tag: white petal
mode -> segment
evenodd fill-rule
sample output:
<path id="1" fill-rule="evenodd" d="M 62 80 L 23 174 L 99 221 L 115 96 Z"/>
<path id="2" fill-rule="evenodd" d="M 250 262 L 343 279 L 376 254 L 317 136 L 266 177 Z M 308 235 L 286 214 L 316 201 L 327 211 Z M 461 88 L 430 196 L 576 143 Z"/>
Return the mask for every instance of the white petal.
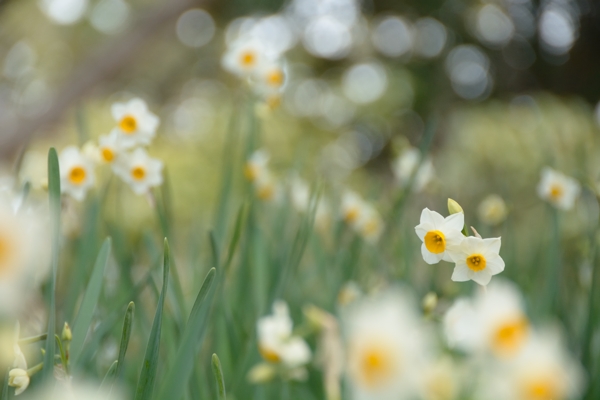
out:
<path id="1" fill-rule="evenodd" d="M 122 103 L 113 103 L 111 107 L 111 112 L 114 119 L 118 122 L 123 118 L 127 111 L 126 105 Z"/>
<path id="2" fill-rule="evenodd" d="M 461 232 L 464 226 L 464 214 L 462 213 L 456 213 L 446 217 L 444 224 L 447 229 L 452 230 L 453 230 Z"/>
<path id="3" fill-rule="evenodd" d="M 487 247 L 487 251 L 492 253 L 499 254 L 501 246 L 501 239 L 500 237 L 498 238 L 489 238 L 483 239 L 483 241 Z"/>
<path id="4" fill-rule="evenodd" d="M 469 271 L 470 271 L 466 265 L 462 265 L 456 264 L 453 273 L 450 279 L 456 282 L 464 282 L 470 280 Z"/>
<path id="5" fill-rule="evenodd" d="M 426 223 L 421 223 L 415 227 L 415 232 L 422 242 L 423 241 L 425 236 L 429 231 L 434 230 L 434 228 L 432 224 Z"/>
<path id="6" fill-rule="evenodd" d="M 426 209 L 423 209 L 420 217 L 420 223 L 422 224 L 427 223 L 433 225 L 431 226 L 435 226 L 431 210 L 428 209 L 428 208 L 424 208 Z"/>
<path id="7" fill-rule="evenodd" d="M 487 260 L 486 271 L 487 269 L 492 276 L 501 272 L 505 269 L 505 264 L 503 259 L 499 256 L 495 256 Z"/>
<path id="8" fill-rule="evenodd" d="M 479 284 L 484 286 L 488 284 L 490 281 L 492 276 L 493 275 L 488 272 L 486 267 L 486 269 L 485 270 L 473 273 L 472 280 Z"/>
<path id="9" fill-rule="evenodd" d="M 437 264 L 442 259 L 443 255 L 443 253 L 437 254 L 432 253 L 428 251 L 424 243 L 423 243 L 421 247 L 422 256 L 425 262 L 429 264 Z"/>

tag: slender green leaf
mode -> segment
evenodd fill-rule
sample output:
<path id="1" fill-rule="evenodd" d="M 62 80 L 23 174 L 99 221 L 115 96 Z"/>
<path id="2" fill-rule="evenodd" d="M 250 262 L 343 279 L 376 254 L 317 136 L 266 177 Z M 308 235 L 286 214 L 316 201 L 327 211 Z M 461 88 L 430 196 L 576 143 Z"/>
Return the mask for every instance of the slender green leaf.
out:
<path id="1" fill-rule="evenodd" d="M 232 261 L 239 241 L 246 216 L 246 203 L 243 203 L 240 207 L 237 216 L 234 230 L 228 251 L 227 259 L 226 263 L 224 267 L 225 272 L 227 272 Z"/>
<path id="2" fill-rule="evenodd" d="M 215 268 L 211 268 L 206 276 L 192 309 L 176 356 L 173 365 L 169 369 L 167 375 L 164 379 L 164 383 L 159 392 L 158 399 L 179 399 L 183 396 L 186 385 L 193 369 L 198 344 L 202 342 L 206 328 L 209 312 L 214 294 L 213 283 L 216 273 Z"/>
<path id="3" fill-rule="evenodd" d="M 118 360 L 115 360 L 111 365 L 105 376 L 102 381 L 100 388 L 104 390 L 107 386 L 107 385 L 111 384 L 117 372 L 119 364 Z"/>
<path id="4" fill-rule="evenodd" d="M 48 156 L 48 185 L 50 209 L 52 231 L 51 229 L 52 248 L 51 275 L 48 290 L 48 303 L 49 307 L 48 314 L 48 326 L 47 333 L 49 338 L 54 337 L 56 329 L 56 304 L 55 291 L 59 259 L 61 199 L 60 174 L 58 156 L 55 148 L 50 148 Z M 46 379 L 52 376 L 54 368 L 55 340 L 46 340 L 44 362 L 43 375 Z"/>
<path id="5" fill-rule="evenodd" d="M 130 302 L 127 308 L 124 319 L 121 340 L 118 358 L 117 370 L 116 370 L 114 375 L 119 376 L 121 370 L 123 365 L 125 356 L 128 346 L 131 335 L 135 306 L 134 302 Z"/>
<path id="6" fill-rule="evenodd" d="M 111 249 L 111 238 L 106 238 L 99 252 L 79 310 L 73 324 L 73 337 L 70 348 L 70 356 L 72 364 L 75 365 L 77 362 L 90 326 L 92 322 L 93 317 L 101 292 L 104 276 L 105 269 L 108 262 Z"/>
<path id="7" fill-rule="evenodd" d="M 168 283 L 170 264 L 170 252 L 167 239 L 165 237 L 164 244 L 164 260 L 163 283 L 162 290 L 160 294 L 157 307 L 152 326 L 140 375 L 136 392 L 135 400 L 147 400 L 152 398 L 156 373 L 158 366 L 162 319 L 163 310 Z"/>
<path id="8" fill-rule="evenodd" d="M 213 373 L 217 384 L 217 388 L 218 400 L 226 400 L 226 393 L 224 379 L 220 361 L 217 355 L 213 353 L 212 358 L 212 363 L 211 361 Z"/>

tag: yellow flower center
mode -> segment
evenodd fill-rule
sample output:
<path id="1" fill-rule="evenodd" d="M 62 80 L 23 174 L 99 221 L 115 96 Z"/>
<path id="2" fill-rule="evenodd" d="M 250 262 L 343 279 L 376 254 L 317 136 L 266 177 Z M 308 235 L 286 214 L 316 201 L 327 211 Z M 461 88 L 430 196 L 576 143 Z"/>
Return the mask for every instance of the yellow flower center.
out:
<path id="1" fill-rule="evenodd" d="M 69 174 L 69 180 L 70 180 L 72 184 L 79 185 L 83 183 L 85 181 L 86 177 L 86 172 L 84 168 L 80 166 L 76 166 L 71 169 L 71 170 Z"/>
<path id="2" fill-rule="evenodd" d="M 468 257 L 467 258 L 466 263 L 469 269 L 476 272 L 484 270 L 486 267 L 486 260 L 484 256 L 480 254 L 473 254 Z"/>
<path id="3" fill-rule="evenodd" d="M 13 250 L 9 238 L 0 235 L 0 275 L 8 269 L 10 269 L 10 263 L 11 257 Z"/>
<path id="4" fill-rule="evenodd" d="M 561 398 L 560 396 L 559 389 L 554 379 L 550 379 L 550 377 L 545 377 L 532 380 L 526 383 L 523 388 L 524 399 L 529 400 L 555 400 Z"/>
<path id="5" fill-rule="evenodd" d="M 346 211 L 344 216 L 344 220 L 348 223 L 352 223 L 354 222 L 358 219 L 360 212 L 359 207 L 355 206 L 350 206 Z"/>
<path id="6" fill-rule="evenodd" d="M 259 346 L 259 352 L 264 359 L 269 362 L 274 363 L 279 363 L 281 360 L 280 356 L 274 351 L 270 349 L 263 346 Z"/>
<path id="7" fill-rule="evenodd" d="M 244 167 L 244 176 L 251 182 L 257 179 L 259 173 L 258 169 L 255 164 L 250 163 L 246 163 Z"/>
<path id="8" fill-rule="evenodd" d="M 246 51 L 241 54 L 240 59 L 241 65 L 244 67 L 251 67 L 255 64 L 256 60 L 256 58 L 255 54 L 251 51 Z"/>
<path id="9" fill-rule="evenodd" d="M 553 184 L 550 189 L 550 198 L 554 200 L 558 200 L 559 199 L 563 196 L 564 192 L 564 188 L 561 185 L 557 184 Z"/>
<path id="10" fill-rule="evenodd" d="M 101 155 L 104 161 L 107 162 L 112 162 L 114 159 L 115 155 L 112 149 L 106 147 L 101 150 Z"/>
<path id="11" fill-rule="evenodd" d="M 140 166 L 135 166 L 137 167 L 132 168 L 131 172 L 131 176 L 136 180 L 142 180 L 145 178 L 146 174 L 146 172 L 144 168 Z"/>
<path id="12" fill-rule="evenodd" d="M 428 232 L 425 236 L 424 241 L 426 247 L 428 251 L 432 253 L 437 254 L 444 252 L 446 248 L 445 236 L 442 232 L 437 230 L 433 230 Z"/>
<path id="13" fill-rule="evenodd" d="M 129 115 L 125 115 L 121 120 L 119 124 L 119 128 L 126 134 L 130 134 L 134 133 L 137 129 L 137 121 L 134 116 Z"/>
<path id="14" fill-rule="evenodd" d="M 274 70 L 273 70 L 268 73 L 266 79 L 267 83 L 271 86 L 278 87 L 282 85 L 284 80 L 284 75 L 282 70 L 278 69 Z"/>
<path id="15" fill-rule="evenodd" d="M 275 191 L 274 185 L 268 184 L 258 188 L 257 193 L 258 198 L 262 200 L 270 200 L 274 197 Z"/>
<path id="16" fill-rule="evenodd" d="M 515 353 L 523 344 L 526 338 L 528 331 L 528 322 L 525 317 L 519 316 L 519 317 L 506 321 L 498 326 L 493 333 L 492 342 L 492 348 L 497 355 L 510 355 Z"/>
<path id="17" fill-rule="evenodd" d="M 392 377 L 395 365 L 392 357 L 385 347 L 375 345 L 364 350 L 359 359 L 359 375 L 364 384 L 369 387 L 375 387 L 384 383 Z"/>

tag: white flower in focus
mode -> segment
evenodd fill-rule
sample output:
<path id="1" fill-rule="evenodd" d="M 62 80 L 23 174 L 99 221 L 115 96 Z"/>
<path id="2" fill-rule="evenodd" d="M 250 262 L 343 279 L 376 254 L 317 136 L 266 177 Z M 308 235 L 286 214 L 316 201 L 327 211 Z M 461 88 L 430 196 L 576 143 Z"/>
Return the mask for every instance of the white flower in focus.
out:
<path id="1" fill-rule="evenodd" d="M 580 184 L 575 179 L 565 175 L 546 166 L 541 173 L 541 179 L 538 185 L 537 190 L 539 197 L 549 202 L 557 208 L 564 210 L 570 210 L 573 206 L 581 190 Z"/>
<path id="2" fill-rule="evenodd" d="M 141 148 L 137 148 L 131 154 L 125 154 L 120 158 L 115 166 L 115 171 L 132 189 L 137 195 L 147 194 L 152 187 L 160 186 L 163 182 L 162 172 L 163 166 L 162 161 L 150 157 L 145 150 Z"/>
<path id="3" fill-rule="evenodd" d="M 135 98 L 126 103 L 114 103 L 111 109 L 112 115 L 117 123 L 117 127 L 113 131 L 119 136 L 121 148 L 128 149 L 137 146 L 142 146 L 149 145 L 154 137 L 160 120 L 156 115 L 149 111 L 145 101 L 139 98 Z"/>
<path id="4" fill-rule="evenodd" d="M 251 183 L 258 179 L 264 174 L 268 172 L 268 164 L 270 157 L 268 153 L 264 150 L 257 150 L 250 156 L 246 163 L 244 167 L 244 175 Z"/>
<path id="5" fill-rule="evenodd" d="M 499 195 L 491 194 L 484 199 L 479 205 L 478 210 L 478 216 L 480 220 L 484 223 L 488 225 L 493 226 L 497 225 L 501 223 L 505 220 L 508 213 L 508 209 L 504 201 Z"/>
<path id="6" fill-rule="evenodd" d="M 493 282 L 484 290 L 479 290 L 473 299 L 459 299 L 448 311 L 444 317 L 444 329 L 449 345 L 470 352 L 483 352 L 490 353 L 502 359 L 514 358 L 522 351 L 530 336 L 530 325 L 525 313 L 522 297 L 518 289 L 514 284 L 500 279 Z"/>
<path id="7" fill-rule="evenodd" d="M 497 400 L 562 400 L 580 398 L 585 388 L 585 372 L 581 366 L 567 351 L 559 336 L 554 331 L 543 331 L 541 332 L 533 332 L 531 338 L 519 356 L 507 365 L 501 365 L 485 374 L 474 398 Z"/>
<path id="8" fill-rule="evenodd" d="M 271 363 L 281 364 L 289 369 L 294 369 L 302 367 L 310 361 L 311 355 L 310 349 L 304 340 L 300 337 L 292 336 L 293 323 L 289 315 L 288 307 L 285 302 L 278 301 L 273 304 L 273 314 L 263 317 L 258 320 L 257 327 L 259 351 L 263 358 L 267 361 Z"/>
<path id="9" fill-rule="evenodd" d="M 222 67 L 231 73 L 243 78 L 256 73 L 261 65 L 265 64 L 265 57 L 264 50 L 258 41 L 241 38 L 229 46 L 221 61 Z"/>
<path id="10" fill-rule="evenodd" d="M 428 351 L 431 347 L 428 340 L 429 336 L 420 323 L 410 298 L 401 292 L 389 292 L 372 297 L 360 299 L 348 305 L 345 315 L 344 324 L 346 343 L 346 371 L 352 399 L 361 400 L 365 399 L 390 400 L 413 399 L 419 391 L 420 380 L 427 362 Z"/>
<path id="11" fill-rule="evenodd" d="M 405 187 L 409 182 L 414 173 L 414 178 L 413 189 L 418 192 L 422 190 L 434 178 L 434 169 L 433 164 L 430 158 L 426 157 L 419 166 L 421 155 L 419 150 L 411 147 L 403 151 L 392 164 L 392 171 L 402 187 Z"/>
<path id="12" fill-rule="evenodd" d="M 15 396 L 18 396 L 26 390 L 30 383 L 30 378 L 26 370 L 19 368 L 15 368 L 9 371 L 9 378 L 8 385 L 15 388 Z"/>
<path id="13" fill-rule="evenodd" d="M 464 225 L 464 213 L 459 213 L 453 214 L 445 218 L 438 213 L 425 208 L 422 212 L 420 219 L 420 224 L 415 227 L 416 234 L 422 241 L 421 251 L 424 261 L 429 264 L 436 264 L 441 260 L 452 261 L 449 254 L 449 250 L 459 245 L 464 237 L 461 232 Z"/>
<path id="14" fill-rule="evenodd" d="M 59 161 L 59 165 L 61 181 L 61 191 L 69 195 L 79 201 L 83 200 L 88 190 L 94 186 L 95 182 L 94 166 L 92 161 L 74 146 L 67 146 L 60 154 Z"/>
<path id="15" fill-rule="evenodd" d="M 483 239 L 476 237 L 465 237 L 460 244 L 460 245 L 451 249 L 450 254 L 452 261 L 456 263 L 451 279 L 457 282 L 462 282 L 472 280 L 481 285 L 487 285 L 490 281 L 492 276 L 498 274 L 504 270 L 505 264 L 499 253 L 501 245 L 501 238 L 493 238 Z"/>

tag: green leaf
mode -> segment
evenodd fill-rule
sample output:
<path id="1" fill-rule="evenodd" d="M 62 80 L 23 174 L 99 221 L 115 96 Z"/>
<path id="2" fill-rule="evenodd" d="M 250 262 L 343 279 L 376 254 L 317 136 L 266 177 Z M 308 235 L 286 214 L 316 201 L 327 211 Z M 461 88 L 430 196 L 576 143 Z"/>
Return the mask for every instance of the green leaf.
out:
<path id="1" fill-rule="evenodd" d="M 229 247 L 228 251 L 227 260 L 224 267 L 224 271 L 227 272 L 232 261 L 239 241 L 246 216 L 246 203 L 243 203 L 240 207 L 237 216 L 234 231 Z"/>
<path id="2" fill-rule="evenodd" d="M 56 296 L 55 291 L 59 259 L 60 226 L 61 204 L 60 170 L 57 152 L 54 148 L 50 148 L 48 156 L 48 182 L 49 200 L 51 223 L 52 254 L 51 263 L 51 275 L 48 287 L 48 303 L 49 307 L 48 316 L 48 325 L 47 334 L 49 338 L 54 337 L 56 329 Z M 47 379 L 53 375 L 54 366 L 55 344 L 55 340 L 46 340 L 43 374 L 43 377 Z"/>
<path id="3" fill-rule="evenodd" d="M 159 360 L 159 352 L 163 310 L 168 283 L 170 264 L 170 252 L 167 239 L 165 237 L 164 244 L 164 260 L 163 283 L 162 290 L 160 294 L 157 307 L 148 341 L 136 392 L 135 400 L 146 400 L 151 399 L 154 387 L 154 383 Z"/>
<path id="4" fill-rule="evenodd" d="M 212 358 L 212 368 L 215 379 L 217 384 L 217 388 L 218 400 L 226 400 L 226 393 L 224 379 L 220 361 L 217 355 L 213 353 Z"/>
<path id="5" fill-rule="evenodd" d="M 119 364 L 118 360 L 115 360 L 111 365 L 104 378 L 101 383 L 100 388 L 101 390 L 106 388 L 106 386 L 112 383 L 113 379 L 116 375 L 119 365 Z"/>
<path id="6" fill-rule="evenodd" d="M 117 369 L 114 375 L 119 376 L 121 370 L 123 365 L 125 356 L 128 346 L 131 335 L 132 326 L 135 307 L 134 302 L 130 302 L 127 308 L 123 324 L 123 326 L 120 347 L 118 359 Z"/>
<path id="7" fill-rule="evenodd" d="M 194 366 L 194 361 L 198 344 L 202 342 L 214 293 L 213 286 L 213 282 L 215 278 L 216 272 L 215 268 L 211 268 L 206 276 L 192 309 L 182 337 L 181 343 L 177 352 L 173 365 L 169 369 L 165 378 L 164 383 L 159 392 L 158 399 L 171 399 L 175 400 L 180 399 L 183 395 Z"/>
<path id="8" fill-rule="evenodd" d="M 111 238 L 106 238 L 99 252 L 79 310 L 73 324 L 73 337 L 70 347 L 70 357 L 72 365 L 76 364 L 81 353 L 87 333 L 92 322 L 93 317 L 101 292 L 105 270 L 111 250 Z"/>

